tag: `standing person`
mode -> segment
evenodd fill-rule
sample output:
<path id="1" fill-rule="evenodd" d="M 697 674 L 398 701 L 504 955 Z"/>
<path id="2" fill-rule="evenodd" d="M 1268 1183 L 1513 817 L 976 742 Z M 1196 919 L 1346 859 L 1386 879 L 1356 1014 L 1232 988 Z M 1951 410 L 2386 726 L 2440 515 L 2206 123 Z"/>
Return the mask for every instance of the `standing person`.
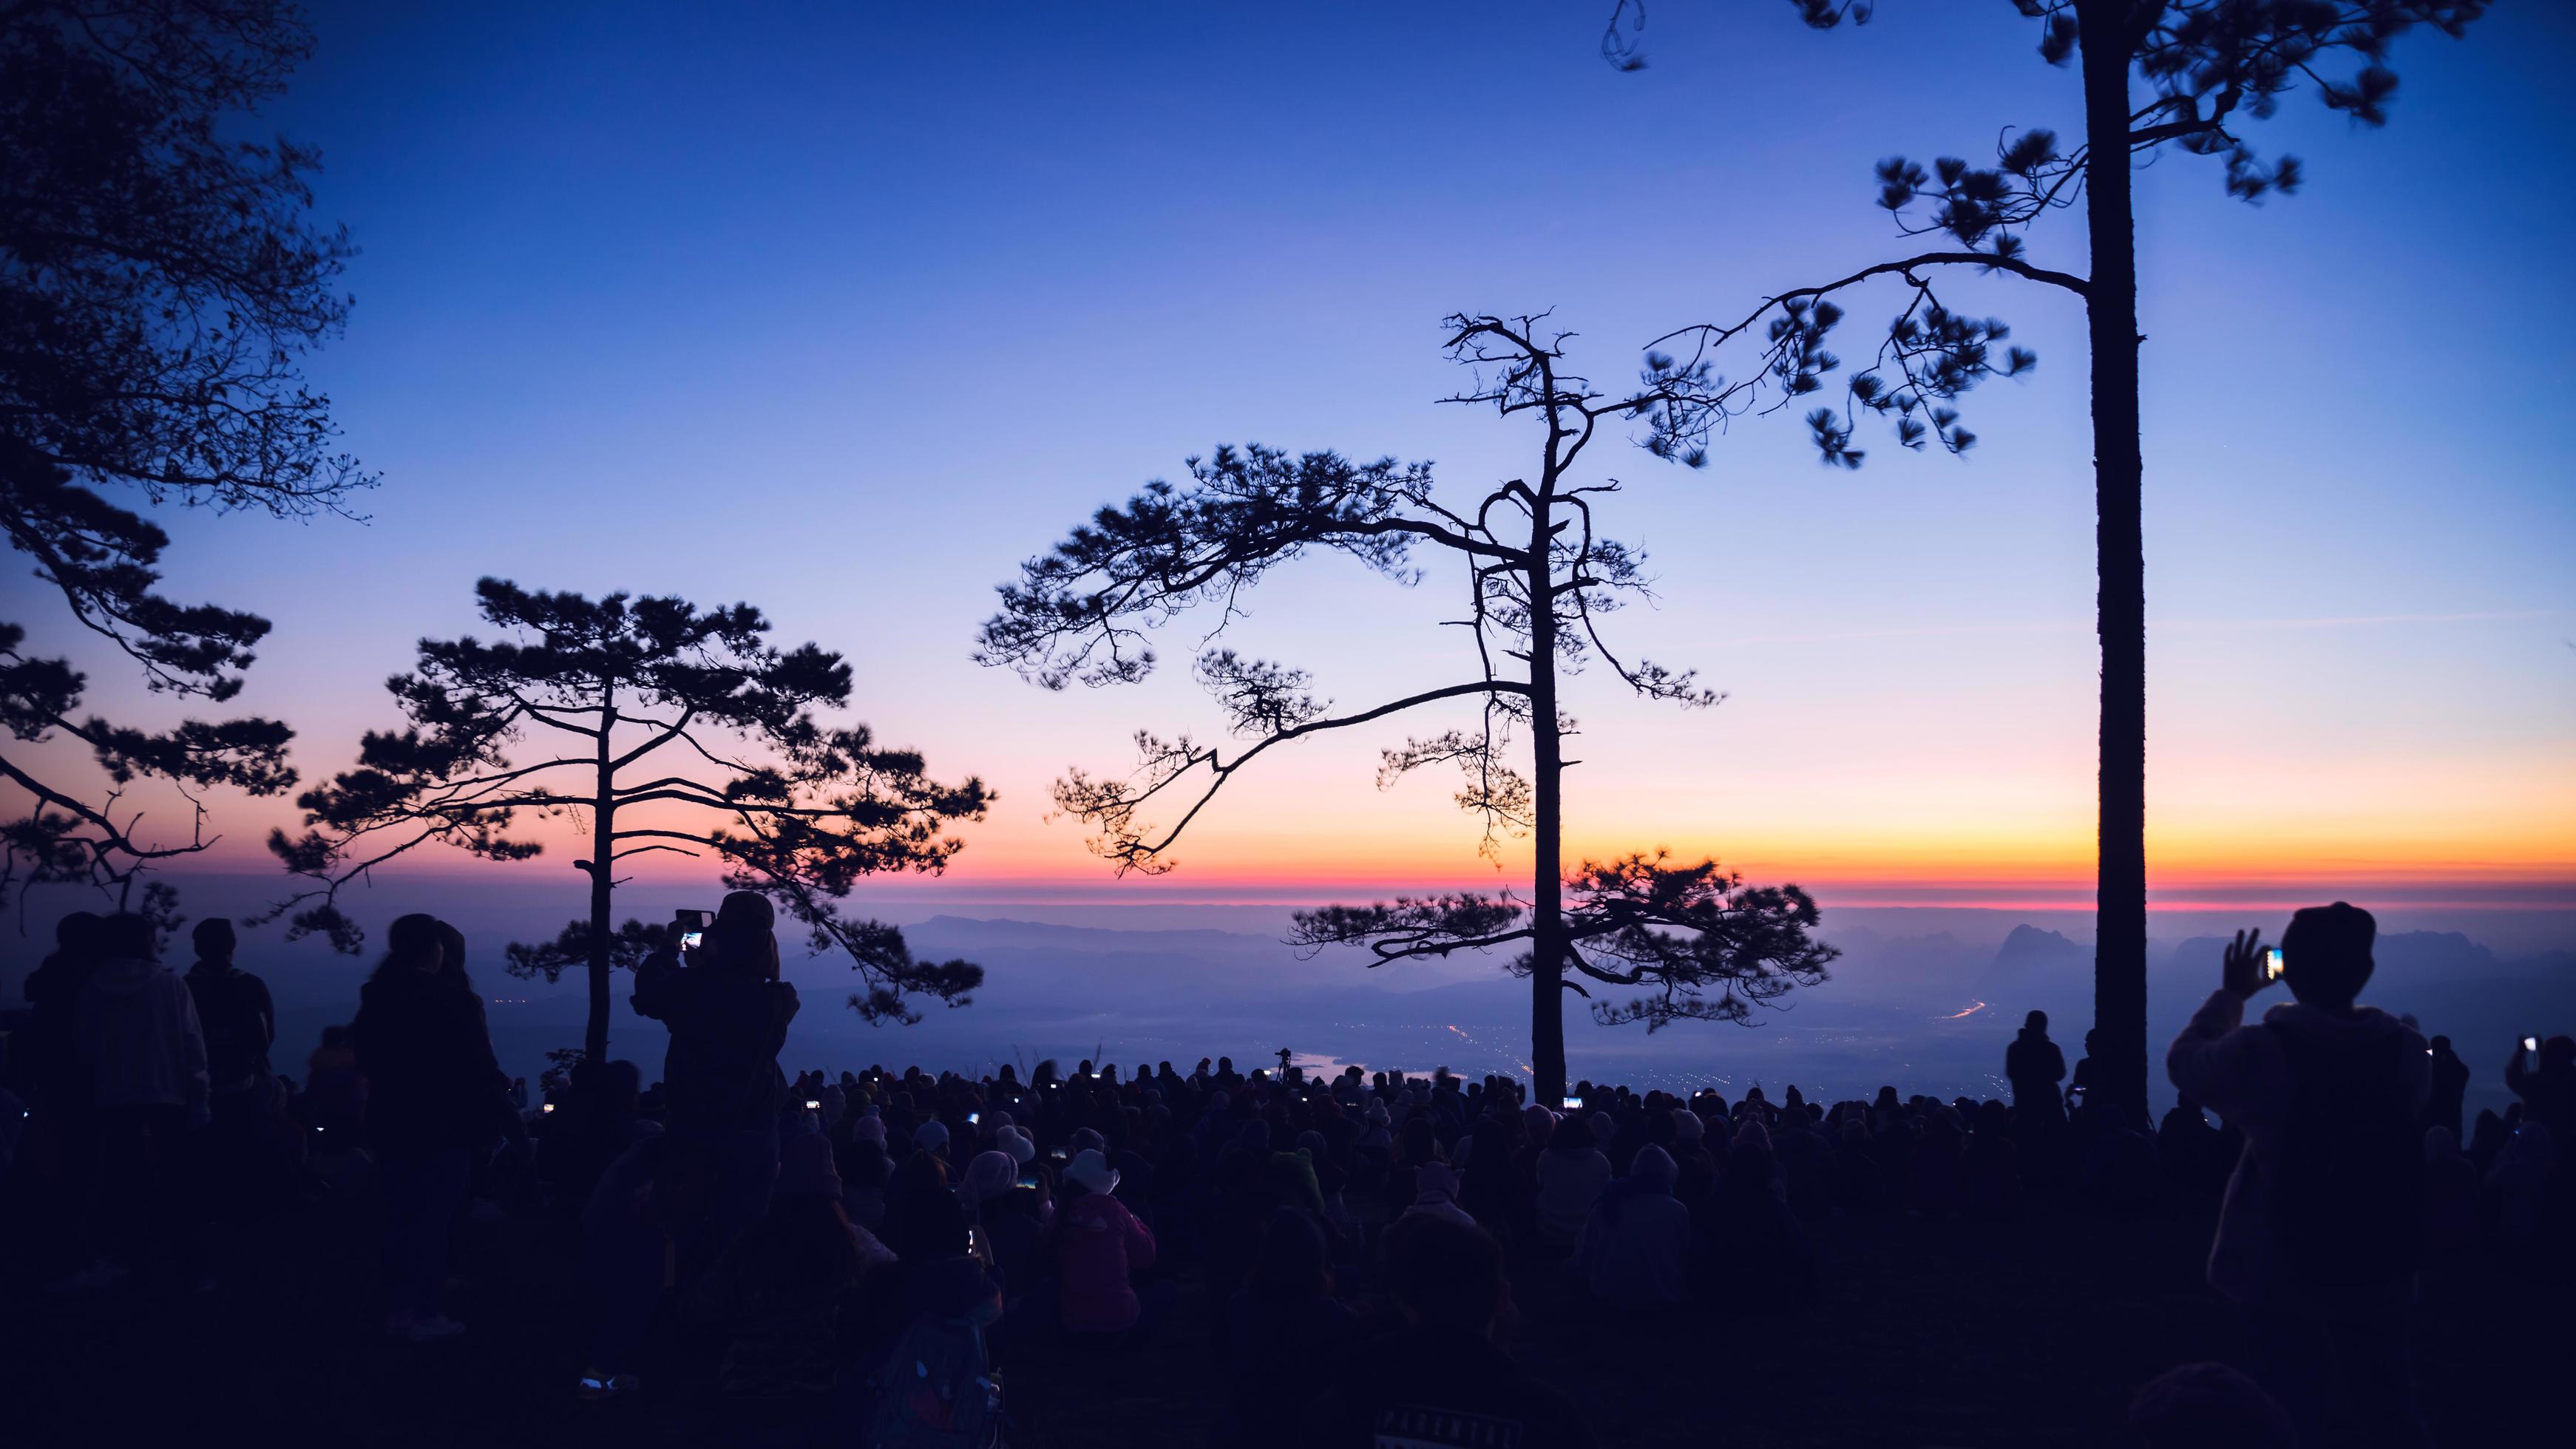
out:
<path id="1" fill-rule="evenodd" d="M 2541 1040 L 2537 1054 L 2522 1049 L 2518 1043 L 2505 1071 L 2506 1086 L 2523 1102 L 2526 1121 L 2541 1123 L 2561 1143 L 2576 1141 L 2576 1039 L 2561 1035 Z"/>
<path id="2" fill-rule="evenodd" d="M 2225 954 L 2222 983 L 2168 1051 L 2172 1083 L 2244 1130 L 2249 1144 L 2229 1184 L 2208 1270 L 2211 1284 L 2265 1318 L 2255 1338 L 2270 1360 L 2260 1377 L 2300 1421 L 2302 1442 L 2422 1444 L 2424 1433 L 2406 1345 L 2407 1312 L 2423 1237 L 2422 1116 L 2432 1060 L 2421 1037 L 2390 1015 L 2355 1003 L 2373 970 L 2374 920 L 2367 912 L 2341 902 L 2298 911 L 2282 938 L 2283 977 L 2296 1000 L 2271 1009 L 2259 1025 L 2242 1025 L 2244 1004 L 2268 984 L 2259 932 L 2239 932 Z M 2327 1423 L 2329 1405 L 2346 1410 L 2345 1438 Z"/>
<path id="3" fill-rule="evenodd" d="M 2099 1043 L 2099 1028 L 2086 1031 L 2084 1041 L 2084 1055 L 2079 1058 L 2064 1093 L 2064 1099 L 2070 1112 L 2078 1112 L 2091 1095 L 2093 1066 Z M 2090 1118 L 2077 1118 L 2079 1126 L 2089 1122 Z"/>
<path id="4" fill-rule="evenodd" d="M 86 1123 L 90 1090 L 88 1070 L 79 1057 L 74 1017 L 76 1001 L 99 963 L 103 918 L 86 911 L 69 913 L 56 924 L 56 948 L 25 979 L 22 989 L 32 1011 L 24 1049 L 29 1056 L 28 1075 L 38 1108 L 50 1108 L 54 1116 Z"/>
<path id="5" fill-rule="evenodd" d="M 74 1034 L 79 1060 L 87 1067 L 102 1162 L 102 1214 L 128 1256 L 128 1265 L 171 1267 L 181 1280 L 203 1287 L 194 1205 L 187 1200 L 181 1171 L 190 1132 L 206 1122 L 209 1089 L 205 1046 L 192 999 L 182 980 L 157 964 L 156 928 L 140 915 L 121 913 L 106 919 L 98 929 L 101 959 L 74 1001 Z M 75 1281 L 98 1287 L 122 1275 L 115 1264 L 106 1262 Z"/>
<path id="6" fill-rule="evenodd" d="M 2461 1138 L 2465 1090 L 2471 1074 L 2465 1063 L 2459 1058 L 2447 1036 L 2437 1035 L 2431 1039 L 2430 1091 L 2424 1117 L 2425 1128 L 2447 1127 L 2455 1142 Z"/>
<path id="7" fill-rule="evenodd" d="M 22 1068 L 20 1087 L 31 1100 L 31 1133 L 21 1149 L 37 1162 L 51 1162 L 54 1188 L 41 1237 L 57 1246 L 60 1256 L 48 1269 L 77 1276 L 92 1264 L 92 1207 L 96 1188 L 97 1158 L 89 1072 L 78 1055 L 74 1006 L 98 959 L 99 916 L 85 911 L 66 914 L 55 928 L 56 947 L 25 979 L 22 989 L 31 1010 L 26 1031 L 12 1043 L 12 1066 Z"/>
<path id="8" fill-rule="evenodd" d="M 207 1205 L 217 1213 L 238 1207 L 263 1175 L 275 1078 L 268 1057 L 275 1038 L 274 1008 L 264 982 L 234 965 L 238 937 L 229 918 L 207 918 L 191 931 L 197 959 L 184 978 L 204 1035 L 210 1080 L 210 1125 L 203 1137 L 201 1184 L 214 1200 Z"/>
<path id="9" fill-rule="evenodd" d="M 425 913 L 397 918 L 388 930 L 388 953 L 361 990 L 361 1007 L 351 1029 L 356 1067 L 368 1082 L 367 1131 L 383 1200 L 383 1266 L 389 1334 L 423 1343 L 465 1331 L 439 1311 L 438 1296 L 445 1277 L 451 1221 L 469 1187 L 473 1147 L 490 1137 L 503 1080 L 491 1047 L 482 1004 L 461 968 L 448 963 L 447 926 Z"/>
<path id="10" fill-rule="evenodd" d="M 2044 1011 L 2032 1010 L 2006 1053 L 2006 1076 L 2013 1094 L 2013 1107 L 2025 1145 L 2048 1138 L 2053 1131 L 2066 1125 L 2063 1104 L 2057 1085 L 2068 1074 L 2062 1051 L 2047 1035 L 2048 1019 Z"/>
<path id="11" fill-rule="evenodd" d="M 786 1080 L 777 1059 L 800 1003 L 794 987 L 780 980 L 772 904 L 756 891 L 729 893 L 699 948 L 682 956 L 677 929 L 639 972 L 631 1003 L 638 1014 L 664 1022 L 671 1034 L 663 1076 L 670 1140 L 665 1175 L 656 1185 L 658 1214 L 667 1225 L 695 1239 L 691 1255 L 711 1260 L 767 1213 L 778 1169 L 780 1108 L 786 1099 Z"/>

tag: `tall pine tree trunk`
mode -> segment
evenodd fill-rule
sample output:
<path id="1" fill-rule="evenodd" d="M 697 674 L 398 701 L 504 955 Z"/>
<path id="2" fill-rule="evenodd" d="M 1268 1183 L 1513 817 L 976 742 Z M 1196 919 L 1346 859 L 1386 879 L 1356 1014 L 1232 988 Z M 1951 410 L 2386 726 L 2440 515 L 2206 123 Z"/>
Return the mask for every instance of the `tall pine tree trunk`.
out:
<path id="1" fill-rule="evenodd" d="M 2147 1092 L 2145 810 L 2145 642 L 2137 293 L 2128 78 L 2131 50 L 2128 0 L 2081 0 L 2078 13 L 2088 152 L 2085 180 L 2090 247 L 2089 333 L 2097 498 L 2098 629 L 2102 653 L 2095 1004 L 2096 1042 L 2091 1080 L 2100 1098 L 2143 1113 Z"/>
<path id="2" fill-rule="evenodd" d="M 1566 1090 L 1563 984 L 1565 938 L 1562 911 L 1561 789 L 1562 743 L 1558 725 L 1555 663 L 1557 626 L 1549 562 L 1551 481 L 1541 488 L 1534 519 L 1527 576 L 1531 602 L 1530 704 L 1534 775 L 1534 849 L 1532 971 L 1532 1041 L 1535 1102 L 1549 1106 L 1562 1100 Z"/>
<path id="3" fill-rule="evenodd" d="M 611 748 L 616 714 L 612 693 L 606 695 L 598 738 L 594 816 L 594 854 L 588 870 L 591 878 L 588 977 L 588 1013 L 584 1045 L 587 1060 L 606 1062 L 611 996 L 612 871 L 615 798 Z"/>

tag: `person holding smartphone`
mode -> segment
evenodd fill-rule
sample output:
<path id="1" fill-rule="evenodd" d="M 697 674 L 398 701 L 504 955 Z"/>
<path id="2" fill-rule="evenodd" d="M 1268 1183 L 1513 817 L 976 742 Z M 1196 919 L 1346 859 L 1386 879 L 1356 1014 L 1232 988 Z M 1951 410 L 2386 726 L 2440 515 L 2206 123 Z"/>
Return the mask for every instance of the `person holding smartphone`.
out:
<path id="1" fill-rule="evenodd" d="M 684 949 L 677 938 L 692 921 L 681 919 L 638 973 L 631 1003 L 638 1014 L 662 1021 L 671 1033 L 662 1080 L 667 1095 L 668 1169 L 656 1185 L 658 1216 L 693 1242 L 694 1256 L 703 1259 L 727 1245 L 766 1214 L 778 1166 L 780 1114 L 789 1084 L 777 1060 L 800 1004 L 794 986 L 780 980 L 772 903 L 755 891 L 728 894 L 695 949 Z"/>
<path id="2" fill-rule="evenodd" d="M 2554 1141 L 2563 1144 L 2576 1140 L 2576 1038 L 2563 1035 L 2544 1037 L 2536 1033 L 2517 1039 L 2515 1050 L 2506 1067 L 2505 1084 L 2524 1102 L 2526 1119 L 2546 1125 Z"/>
<path id="3" fill-rule="evenodd" d="M 2367 911 L 2342 902 L 2298 911 L 2281 938 L 2279 979 L 2295 1000 L 2272 1007 L 2258 1024 L 2243 1022 L 2245 1004 L 2274 981 L 2259 931 L 2239 932 L 2224 953 L 2221 984 L 2170 1047 L 2167 1064 L 2172 1084 L 2245 1132 L 2248 1144 L 2230 1183 L 2208 1266 L 2209 1281 L 2253 1316 L 2257 1361 L 2247 1366 L 2299 1418 L 2302 1443 L 2346 1442 L 2363 1425 L 2392 1442 L 2422 1442 L 2423 1430 L 2407 1349 L 2406 1317 L 2422 1243 L 2423 1164 L 2421 1114 L 2429 1093 L 2431 1057 L 2424 1039 L 2394 1016 L 2357 1003 L 2374 967 L 2375 922 Z"/>

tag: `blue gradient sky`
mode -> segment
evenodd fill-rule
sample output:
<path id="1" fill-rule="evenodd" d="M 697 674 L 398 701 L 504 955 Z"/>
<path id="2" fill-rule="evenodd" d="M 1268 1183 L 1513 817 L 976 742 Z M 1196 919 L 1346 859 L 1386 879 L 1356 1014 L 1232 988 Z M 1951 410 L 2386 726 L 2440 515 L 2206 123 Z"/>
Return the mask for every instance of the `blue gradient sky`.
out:
<path id="1" fill-rule="evenodd" d="M 2076 90 L 2002 1 L 1892 0 L 1866 30 L 1811 34 L 1779 2 L 1654 8 L 1649 70 L 1622 76 L 1598 59 L 1599 4 L 1030 6 L 318 5 L 321 50 L 273 118 L 327 155 L 319 203 L 360 241 L 350 335 L 314 362 L 357 452 L 386 475 L 364 525 L 193 518 L 180 527 L 172 584 L 278 620 L 243 703 L 295 721 L 308 774 L 344 764 L 416 635 L 469 629 L 473 579 L 747 599 L 858 664 L 860 716 L 1004 792 L 958 869 L 977 890 L 1107 890 L 1072 824 L 1043 822 L 1047 782 L 1066 765 L 1119 766 L 1134 726 L 1213 726 L 1181 669 L 1129 691 L 1051 696 L 967 659 L 994 584 L 1086 512 L 1224 439 L 1434 459 L 1459 492 L 1525 471 L 1527 433 L 1434 400 L 1460 381 L 1436 350 L 1445 311 L 1555 309 L 1595 378 L 1617 387 L 1648 337 L 1890 252 L 1869 169 L 1885 153 L 1987 155 L 2002 125 L 2071 123 Z M 2151 618 L 2151 834 L 2159 889 L 2175 901 L 2264 881 L 2564 902 L 2576 857 L 2576 502 L 2564 440 L 2571 366 L 2564 79 L 2576 57 L 2570 11 L 2507 5 L 2463 42 L 2406 42 L 2395 124 L 2360 135 L 2301 95 L 2255 139 L 2308 161 L 2308 192 L 2253 209 L 2225 199 L 2215 165 L 2175 154 L 2141 174 Z M 2009 318 L 2041 370 L 1972 396 L 1973 457 L 1907 456 L 1881 436 L 1856 475 L 1818 468 L 1793 417 L 1740 430 L 1691 474 L 1614 442 L 1592 461 L 1629 485 L 1612 530 L 1652 553 L 1663 604 L 1617 621 L 1635 651 L 1698 665 L 1730 700 L 1696 715 L 1638 705 L 1589 677 L 1569 819 L 1578 848 L 1706 851 L 1858 901 L 2084 899 L 2093 819 L 2092 519 L 2080 317 L 2057 295 L 2002 281 L 1957 287 L 1955 303 Z M 1216 809 L 1170 887 L 1223 893 L 1492 877 L 1441 780 L 1373 791 L 1375 752 L 1402 731 L 1310 747 Z M 1410 595 L 1331 561 L 1265 584 L 1241 638 L 1356 706 L 1459 666 L 1441 584 Z M 2033 234 L 2042 261 L 2080 263 L 2080 214 Z M 223 819 L 245 846 L 278 812 L 230 804 Z M 1875 331 L 1894 300 L 1863 297 L 1850 325 Z"/>

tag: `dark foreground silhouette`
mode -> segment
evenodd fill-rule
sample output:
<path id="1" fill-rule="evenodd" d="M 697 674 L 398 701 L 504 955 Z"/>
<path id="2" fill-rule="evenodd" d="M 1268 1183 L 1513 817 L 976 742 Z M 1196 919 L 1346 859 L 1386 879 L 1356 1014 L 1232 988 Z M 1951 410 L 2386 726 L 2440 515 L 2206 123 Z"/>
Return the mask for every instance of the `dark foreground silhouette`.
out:
<path id="1" fill-rule="evenodd" d="M 2302 913 L 2285 938 L 2281 977 L 2298 998 L 2247 1026 L 2242 1009 L 2275 974 L 2258 936 L 2239 938 L 2221 983 L 2168 1058 L 2184 1102 L 2154 1125 L 2089 1099 L 2036 1014 L 2002 1067 L 2014 1100 L 1808 1102 L 1798 1090 L 1678 1097 L 1589 1082 L 1544 1105 L 1507 1079 L 1103 1064 L 978 1080 L 876 1069 L 785 1076 L 775 1061 L 796 997 L 779 981 L 765 902 L 734 897 L 685 954 L 667 943 L 637 976 L 632 1006 L 673 1029 L 659 1082 L 627 1062 L 581 1063 L 532 1103 L 493 1067 L 459 932 L 426 915 L 395 922 L 352 1029 L 331 1032 L 301 1080 L 271 1070 L 265 995 L 209 922 L 185 978 L 161 969 L 145 922 L 73 917 L 11 1024 L 0 1184 L 9 1442 L 952 1444 L 1515 1445 L 1671 1443 L 2260 1444 L 2551 1442 L 2575 1199 L 2560 1153 L 2576 1089 L 2576 1041 L 2515 1044 L 2506 1075 L 2520 1102 L 2457 1139 L 2459 1060 L 2365 1006 L 2370 923 L 2347 906 Z"/>

